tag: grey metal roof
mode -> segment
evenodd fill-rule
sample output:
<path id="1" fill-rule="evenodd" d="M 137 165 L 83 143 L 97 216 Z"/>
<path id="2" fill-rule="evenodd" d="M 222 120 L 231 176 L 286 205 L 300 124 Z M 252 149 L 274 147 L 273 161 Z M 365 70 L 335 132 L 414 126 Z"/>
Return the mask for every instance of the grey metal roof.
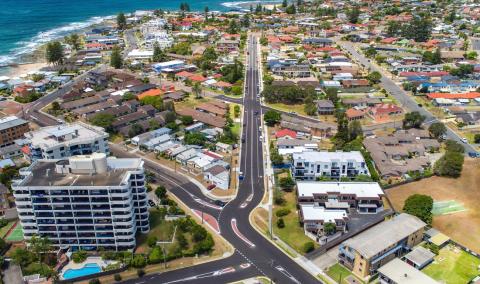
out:
<path id="1" fill-rule="evenodd" d="M 346 240 L 343 244 L 346 246 L 350 247 L 366 258 L 369 259 L 408 236 L 426 226 L 425 223 L 416 217 L 405 213 L 395 216 L 391 221 L 385 221 L 350 239 Z"/>
<path id="2" fill-rule="evenodd" d="M 15 116 L 9 116 L 11 117 L 7 117 L 0 120 L 0 130 L 4 130 L 7 129 L 21 125 L 28 123 L 28 121 L 22 119 Z"/>

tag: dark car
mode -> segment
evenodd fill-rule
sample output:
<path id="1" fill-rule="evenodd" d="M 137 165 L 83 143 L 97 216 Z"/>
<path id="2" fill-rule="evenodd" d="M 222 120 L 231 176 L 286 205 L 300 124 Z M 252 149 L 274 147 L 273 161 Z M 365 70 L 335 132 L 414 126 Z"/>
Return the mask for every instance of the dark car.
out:
<path id="1" fill-rule="evenodd" d="M 223 207 L 227 204 L 226 203 L 220 200 L 216 200 L 215 199 L 214 204 L 218 206 Z"/>
<path id="2" fill-rule="evenodd" d="M 256 111 L 255 110 L 254 115 L 258 115 L 258 113 L 260 112 Z"/>
<path id="3" fill-rule="evenodd" d="M 150 207 L 154 207 L 155 205 L 155 204 L 152 200 L 148 200 L 148 205 L 149 203 Z"/>
<path id="4" fill-rule="evenodd" d="M 479 156 L 479 154 L 475 152 L 470 152 L 468 153 L 469 157 L 474 158 L 480 157 Z"/>
<path id="5" fill-rule="evenodd" d="M 241 141 L 243 142 L 241 143 L 245 143 L 245 138 L 242 137 Z"/>

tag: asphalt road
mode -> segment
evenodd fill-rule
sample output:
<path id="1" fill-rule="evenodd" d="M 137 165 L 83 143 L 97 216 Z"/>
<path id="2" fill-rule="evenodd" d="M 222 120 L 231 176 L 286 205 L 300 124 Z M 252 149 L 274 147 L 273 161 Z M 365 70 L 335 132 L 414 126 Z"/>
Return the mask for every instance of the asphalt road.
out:
<path id="1" fill-rule="evenodd" d="M 143 279 L 130 280 L 124 283 L 142 283 L 146 281 L 150 283 L 227 283 L 244 279 L 249 277 L 262 275 L 268 277 L 277 283 L 322 283 L 310 274 L 256 231 L 249 223 L 249 213 L 261 202 L 265 191 L 263 179 L 263 157 L 261 135 L 259 128 L 261 124 L 261 107 L 256 98 L 259 81 L 257 45 L 258 39 L 250 35 L 248 46 L 249 51 L 246 84 L 246 94 L 244 98 L 244 125 L 242 136 L 246 141 L 242 146 L 240 169 L 244 175 L 244 179 L 240 181 L 238 193 L 236 198 L 227 203 L 221 211 L 205 205 L 204 201 L 213 204 L 213 201 L 203 195 L 198 187 L 186 178 L 174 172 L 165 169 L 156 163 L 145 159 L 145 168 L 155 173 L 158 179 L 167 185 L 166 187 L 190 208 L 203 211 L 217 218 L 222 236 L 235 248 L 235 253 L 227 258 L 173 271 L 148 276 Z M 111 152 L 118 157 L 134 157 L 138 154 L 126 152 L 121 146 L 111 145 Z M 231 220 L 236 220 L 238 229 L 237 234 L 233 229 Z M 250 265 L 245 268 L 241 268 L 242 264 Z"/>
<path id="2" fill-rule="evenodd" d="M 416 111 L 426 117 L 425 124 L 429 125 L 430 124 L 439 121 L 434 115 L 424 108 L 419 106 L 406 92 L 391 79 L 385 74 L 384 70 L 382 70 L 375 65 L 370 62 L 365 56 L 356 51 L 355 47 L 352 43 L 348 42 L 341 41 L 337 41 L 343 49 L 349 52 L 355 60 L 372 71 L 378 71 L 382 75 L 381 84 L 389 93 L 395 97 L 400 104 L 410 112 Z M 460 136 L 459 136 L 453 131 L 447 127 L 447 134 L 446 132 L 447 139 L 450 139 L 456 141 L 464 146 L 466 154 L 469 152 L 477 152 L 472 145 L 463 142 Z"/>

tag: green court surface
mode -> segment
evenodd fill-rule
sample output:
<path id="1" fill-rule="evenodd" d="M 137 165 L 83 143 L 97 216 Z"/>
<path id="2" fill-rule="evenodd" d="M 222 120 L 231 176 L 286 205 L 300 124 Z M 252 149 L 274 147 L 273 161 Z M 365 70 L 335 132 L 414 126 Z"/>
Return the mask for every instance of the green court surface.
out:
<path id="1" fill-rule="evenodd" d="M 23 232 L 22 227 L 20 223 L 17 224 L 17 225 L 5 239 L 7 241 L 15 242 L 22 241 L 23 239 Z"/>
<path id="2" fill-rule="evenodd" d="M 464 211 L 468 210 L 462 205 L 464 204 L 460 203 L 459 203 L 454 200 L 450 200 L 446 201 L 438 201 L 434 202 L 432 211 L 433 215 L 442 215 L 451 214 Z"/>

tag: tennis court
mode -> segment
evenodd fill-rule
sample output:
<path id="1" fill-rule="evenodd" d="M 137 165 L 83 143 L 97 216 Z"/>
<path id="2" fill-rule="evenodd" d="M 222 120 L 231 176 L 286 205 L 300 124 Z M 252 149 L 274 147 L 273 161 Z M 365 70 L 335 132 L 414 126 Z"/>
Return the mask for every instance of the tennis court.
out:
<path id="1" fill-rule="evenodd" d="M 446 201 L 436 201 L 434 202 L 432 211 L 433 215 L 443 215 L 452 214 L 465 211 L 467 210 L 463 205 L 463 204 L 458 202 L 454 200 L 448 200 Z"/>
<path id="2" fill-rule="evenodd" d="M 22 227 L 20 223 L 18 223 L 14 229 L 11 232 L 5 239 L 6 241 L 17 242 L 22 241 L 23 239 L 23 232 Z"/>

